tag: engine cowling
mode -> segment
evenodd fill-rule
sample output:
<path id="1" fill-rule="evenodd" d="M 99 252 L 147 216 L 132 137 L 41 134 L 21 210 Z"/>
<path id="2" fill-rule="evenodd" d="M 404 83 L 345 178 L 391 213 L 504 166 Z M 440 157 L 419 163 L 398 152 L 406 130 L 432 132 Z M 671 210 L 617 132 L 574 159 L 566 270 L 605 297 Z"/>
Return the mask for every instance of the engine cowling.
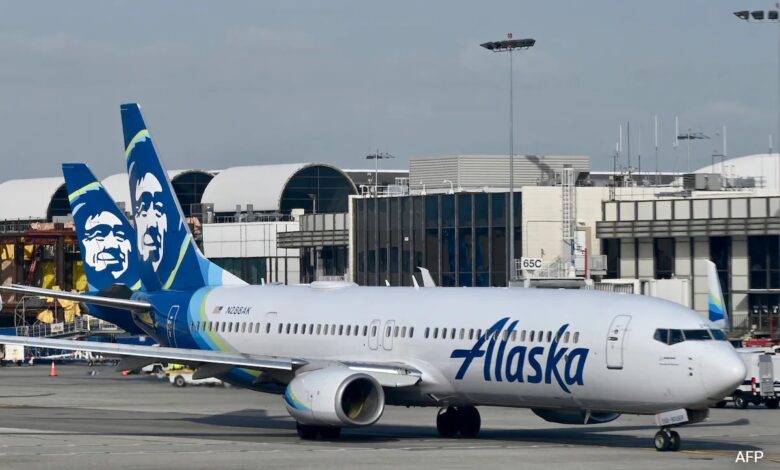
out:
<path id="1" fill-rule="evenodd" d="M 586 410 L 578 409 L 543 409 L 533 408 L 532 412 L 546 421 L 563 424 L 581 425 L 586 424 L 597 424 L 606 423 L 617 419 L 620 415 L 619 413 L 601 412 L 591 412 L 589 416 Z"/>
<path id="2" fill-rule="evenodd" d="M 285 389 L 284 398 L 285 405 L 290 415 L 300 423 L 310 425 L 343 426 L 367 426 L 376 422 L 384 412 L 385 400 L 383 389 L 376 379 L 364 373 L 359 373 L 343 367 L 331 367 L 302 373 L 294 378 Z"/>

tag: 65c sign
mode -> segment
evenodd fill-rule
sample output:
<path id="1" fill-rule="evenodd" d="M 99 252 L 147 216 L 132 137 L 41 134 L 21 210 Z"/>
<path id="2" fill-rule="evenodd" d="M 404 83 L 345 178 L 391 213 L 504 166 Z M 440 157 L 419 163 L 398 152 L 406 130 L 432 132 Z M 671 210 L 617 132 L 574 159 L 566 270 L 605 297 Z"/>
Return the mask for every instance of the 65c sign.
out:
<path id="1" fill-rule="evenodd" d="M 528 271 L 534 271 L 539 269 L 543 266 L 543 262 L 541 258 L 532 258 L 522 257 L 520 261 L 520 266 L 521 270 Z"/>

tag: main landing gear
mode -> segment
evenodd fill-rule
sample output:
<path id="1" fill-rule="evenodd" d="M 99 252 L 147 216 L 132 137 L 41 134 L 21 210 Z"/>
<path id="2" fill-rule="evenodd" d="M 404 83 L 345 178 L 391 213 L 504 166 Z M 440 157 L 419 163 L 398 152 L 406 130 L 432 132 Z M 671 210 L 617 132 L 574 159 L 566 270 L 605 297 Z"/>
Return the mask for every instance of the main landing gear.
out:
<path id="1" fill-rule="evenodd" d="M 480 430 L 481 424 L 481 418 L 479 412 L 476 407 L 470 406 L 462 406 L 458 407 L 450 406 L 449 407 L 440 409 L 438 413 L 436 422 L 439 435 L 446 438 L 452 438 L 458 435 L 465 438 L 473 438 L 477 436 Z"/>
<path id="2" fill-rule="evenodd" d="M 296 429 L 300 438 L 304 440 L 315 440 L 319 436 L 325 440 L 334 440 L 339 438 L 341 433 L 341 428 L 334 426 L 321 426 L 305 425 L 300 423 L 296 423 Z"/>
<path id="3" fill-rule="evenodd" d="M 675 431 L 671 430 L 668 428 L 663 428 L 655 434 L 654 440 L 654 444 L 657 451 L 680 451 L 681 439 L 679 434 Z"/>

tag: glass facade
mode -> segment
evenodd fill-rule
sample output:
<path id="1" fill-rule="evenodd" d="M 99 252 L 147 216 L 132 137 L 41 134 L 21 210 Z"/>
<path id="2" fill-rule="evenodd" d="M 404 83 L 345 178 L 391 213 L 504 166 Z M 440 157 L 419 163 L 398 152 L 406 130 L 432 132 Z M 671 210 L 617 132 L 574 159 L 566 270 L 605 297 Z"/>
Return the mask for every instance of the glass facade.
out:
<path id="1" fill-rule="evenodd" d="M 675 238 L 656 238 L 653 240 L 654 244 L 653 254 L 654 252 L 654 275 L 655 279 L 672 279 L 674 272 L 675 246 Z"/>
<path id="2" fill-rule="evenodd" d="M 355 193 L 354 187 L 348 178 L 336 169 L 324 166 L 314 165 L 303 169 L 295 173 L 286 184 L 281 197 L 280 206 L 281 213 L 290 213 L 291 209 L 302 208 L 308 213 L 314 212 L 319 213 L 339 213 L 347 212 L 348 196 Z"/>
<path id="3" fill-rule="evenodd" d="M 507 260 L 508 248 L 508 193 L 460 193 L 401 197 L 356 199 L 354 208 L 355 246 L 355 281 L 361 285 L 384 285 L 386 280 L 394 286 L 412 286 L 411 276 L 419 266 L 427 268 L 439 286 L 506 286 L 509 276 Z M 521 194 L 516 191 L 514 205 L 515 255 L 520 258 L 522 245 L 521 214 Z"/>
<path id="4" fill-rule="evenodd" d="M 254 257 L 250 258 L 211 258 L 210 260 L 219 266 L 233 274 L 248 283 L 255 285 L 261 284 L 261 280 L 266 279 L 266 272 L 267 262 L 266 258 L 260 257 Z"/>
<path id="5" fill-rule="evenodd" d="M 748 236 L 748 243 L 749 287 L 748 302 L 749 324 L 758 330 L 776 334 L 780 329 L 780 315 L 778 311 L 780 304 L 780 259 L 780 236 L 771 235 L 763 236 Z"/>
<path id="6" fill-rule="evenodd" d="M 178 199 L 185 217 L 191 217 L 192 204 L 200 204 L 204 190 L 208 184 L 213 178 L 212 174 L 201 172 L 186 172 L 172 179 L 171 183 L 174 191 Z"/>

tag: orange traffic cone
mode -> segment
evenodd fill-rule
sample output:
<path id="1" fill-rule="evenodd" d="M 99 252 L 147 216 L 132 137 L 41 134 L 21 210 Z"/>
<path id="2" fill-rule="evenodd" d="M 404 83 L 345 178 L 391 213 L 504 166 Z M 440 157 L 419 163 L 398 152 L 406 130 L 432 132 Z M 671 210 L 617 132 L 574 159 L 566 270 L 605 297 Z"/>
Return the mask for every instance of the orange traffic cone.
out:
<path id="1" fill-rule="evenodd" d="M 51 366 L 49 377 L 57 377 L 58 375 L 55 365 L 54 361 L 52 361 Z"/>

